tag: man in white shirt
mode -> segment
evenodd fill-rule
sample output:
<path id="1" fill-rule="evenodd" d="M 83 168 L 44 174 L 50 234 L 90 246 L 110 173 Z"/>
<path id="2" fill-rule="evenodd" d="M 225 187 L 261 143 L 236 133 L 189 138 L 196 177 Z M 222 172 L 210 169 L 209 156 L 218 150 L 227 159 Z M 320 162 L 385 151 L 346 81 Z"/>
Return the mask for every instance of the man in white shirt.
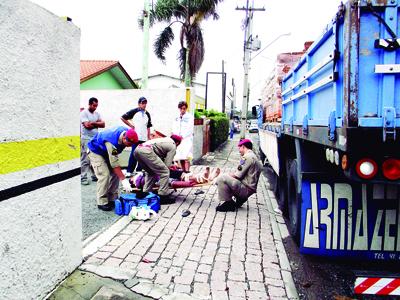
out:
<path id="1" fill-rule="evenodd" d="M 92 181 L 98 181 L 90 165 L 87 152 L 87 145 L 90 140 L 98 133 L 98 128 L 105 128 L 105 122 L 101 118 L 100 114 L 96 110 L 98 106 L 98 99 L 93 97 L 89 99 L 88 108 L 83 110 L 80 114 L 81 128 L 81 183 L 84 185 L 89 185 L 88 174 L 90 171 Z"/>
<path id="2" fill-rule="evenodd" d="M 122 122 L 128 126 L 136 131 L 139 140 L 138 144 L 144 143 L 146 141 L 150 139 L 150 129 L 152 126 L 150 113 L 146 109 L 147 103 L 147 99 L 144 97 L 140 97 L 138 101 L 138 107 L 131 110 L 125 113 L 121 118 Z M 131 153 L 129 159 L 126 176 L 130 176 L 135 170 L 139 171 L 143 169 L 142 168 L 133 155 L 137 145 L 133 145 Z"/>

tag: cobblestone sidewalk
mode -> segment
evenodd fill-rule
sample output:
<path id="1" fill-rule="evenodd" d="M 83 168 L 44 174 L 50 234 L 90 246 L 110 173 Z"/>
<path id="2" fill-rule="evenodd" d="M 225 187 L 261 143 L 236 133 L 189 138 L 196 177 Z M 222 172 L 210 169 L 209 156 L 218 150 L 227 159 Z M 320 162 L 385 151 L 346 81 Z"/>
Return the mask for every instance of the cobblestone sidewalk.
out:
<path id="1" fill-rule="evenodd" d="M 285 285 L 276 243 L 271 222 L 271 211 L 267 207 L 265 199 L 272 196 L 266 187 L 267 183 L 262 175 L 256 195 L 251 196 L 246 204 L 236 212 L 222 213 L 214 211 L 218 203 L 217 186 L 209 186 L 201 188 L 182 189 L 175 192 L 176 204 L 162 206 L 157 218 L 146 221 L 132 221 L 112 239 L 87 259 L 80 269 L 111 269 L 129 272 L 131 279 L 124 282 L 125 286 L 137 293 L 157 299 L 216 299 L 220 300 L 259 299 L 289 299 Z M 234 141 L 228 141 L 224 148 L 205 157 L 200 163 L 214 167 L 221 167 L 223 172 L 232 172 L 240 158 Z M 187 208 L 191 213 L 188 217 L 183 217 L 181 212 Z M 198 170 L 204 166 L 194 166 Z"/>

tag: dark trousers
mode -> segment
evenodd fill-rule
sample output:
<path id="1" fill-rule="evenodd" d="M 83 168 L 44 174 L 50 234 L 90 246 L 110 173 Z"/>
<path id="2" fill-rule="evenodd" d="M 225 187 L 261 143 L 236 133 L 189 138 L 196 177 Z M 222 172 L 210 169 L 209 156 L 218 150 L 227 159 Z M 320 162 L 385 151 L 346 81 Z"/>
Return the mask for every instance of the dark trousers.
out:
<path id="1" fill-rule="evenodd" d="M 136 171 L 140 171 L 143 170 L 142 166 L 140 165 L 136 159 L 133 154 L 137 146 L 138 145 L 132 145 L 131 153 L 130 154 L 127 168 L 127 172 L 132 173 L 135 171 L 135 167 L 136 167 Z M 140 144 L 144 143 L 144 141 L 139 141 L 138 144 Z"/>

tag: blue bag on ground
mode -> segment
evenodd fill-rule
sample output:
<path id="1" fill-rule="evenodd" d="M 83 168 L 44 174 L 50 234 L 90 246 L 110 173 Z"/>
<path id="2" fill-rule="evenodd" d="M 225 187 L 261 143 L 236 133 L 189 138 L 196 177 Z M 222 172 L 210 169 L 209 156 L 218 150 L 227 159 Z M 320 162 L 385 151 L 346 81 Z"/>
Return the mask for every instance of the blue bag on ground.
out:
<path id="1" fill-rule="evenodd" d="M 157 213 L 160 209 L 160 200 L 159 196 L 155 194 L 150 192 L 147 196 L 141 199 L 138 199 L 136 194 L 135 193 L 127 194 L 120 194 L 120 196 L 118 200 L 116 200 L 115 213 L 118 215 L 129 215 L 129 213 L 134 206 L 148 206 Z"/>

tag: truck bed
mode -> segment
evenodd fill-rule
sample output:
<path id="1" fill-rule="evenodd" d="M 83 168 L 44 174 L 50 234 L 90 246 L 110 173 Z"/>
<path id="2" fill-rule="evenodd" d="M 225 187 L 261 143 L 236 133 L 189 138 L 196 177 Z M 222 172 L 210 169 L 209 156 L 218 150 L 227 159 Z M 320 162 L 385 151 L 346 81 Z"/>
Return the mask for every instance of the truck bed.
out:
<path id="1" fill-rule="evenodd" d="M 396 37 L 400 30 L 397 25 L 399 17 L 399 1 L 370 1 L 372 5 L 368 6 L 367 1 L 360 1 L 359 11 L 348 3 L 339 9 L 338 13 L 321 36 L 308 50 L 297 65 L 282 81 L 282 130 L 286 134 L 291 135 L 346 151 L 348 150 L 354 136 L 359 136 L 358 132 L 371 133 L 370 138 L 377 142 L 383 142 L 390 139 L 395 140 L 399 133 L 400 121 L 400 57 L 398 48 L 390 49 L 378 45 L 394 39 L 379 18 L 383 19 Z"/>

